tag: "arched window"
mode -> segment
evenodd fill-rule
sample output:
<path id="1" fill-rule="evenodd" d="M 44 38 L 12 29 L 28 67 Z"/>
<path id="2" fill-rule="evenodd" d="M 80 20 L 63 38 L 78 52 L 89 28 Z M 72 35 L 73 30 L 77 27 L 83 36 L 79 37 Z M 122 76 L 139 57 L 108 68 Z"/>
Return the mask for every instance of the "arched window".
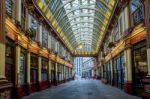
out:
<path id="1" fill-rule="evenodd" d="M 144 20 L 144 6 L 142 2 L 142 0 L 132 0 L 131 3 L 131 10 L 132 16 L 133 20 L 132 18 L 133 24 L 134 25 L 136 25 L 140 23 Z"/>

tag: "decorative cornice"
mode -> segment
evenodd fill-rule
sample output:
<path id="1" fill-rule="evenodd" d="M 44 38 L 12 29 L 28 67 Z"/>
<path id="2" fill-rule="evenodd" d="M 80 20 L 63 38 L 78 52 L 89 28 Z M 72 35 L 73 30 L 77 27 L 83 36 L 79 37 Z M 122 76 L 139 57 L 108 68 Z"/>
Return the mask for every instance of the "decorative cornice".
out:
<path id="1" fill-rule="evenodd" d="M 32 53 L 31 52 L 39 56 L 42 56 L 43 57 L 59 63 L 62 64 L 66 63 L 67 65 L 65 66 L 72 66 L 70 63 L 63 59 L 58 56 L 58 54 L 55 54 L 49 51 L 49 49 L 40 47 L 38 43 L 28 39 L 22 32 L 23 31 L 21 31 L 8 19 L 6 19 L 5 24 L 7 31 L 6 30 L 7 37 L 8 37 L 13 40 L 15 41 L 15 43 L 19 45 L 20 46 L 21 46 L 27 50 L 27 52 L 28 52 Z M 58 58 L 58 60 L 56 61 L 56 58 Z"/>

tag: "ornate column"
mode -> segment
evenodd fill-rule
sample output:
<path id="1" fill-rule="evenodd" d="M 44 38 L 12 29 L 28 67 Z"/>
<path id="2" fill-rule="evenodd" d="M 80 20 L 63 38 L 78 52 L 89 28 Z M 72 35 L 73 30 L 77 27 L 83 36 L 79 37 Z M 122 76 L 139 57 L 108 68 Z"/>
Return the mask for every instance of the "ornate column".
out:
<path id="1" fill-rule="evenodd" d="M 16 65 L 15 66 L 16 71 L 15 72 L 15 79 L 16 77 L 15 81 L 16 79 L 15 83 L 17 87 L 19 84 L 19 75 L 20 71 L 19 73 L 20 69 L 19 71 L 20 67 L 19 69 L 20 61 L 20 51 L 21 49 L 19 45 L 16 45 L 16 57 L 15 61 Z"/>
<path id="2" fill-rule="evenodd" d="M 48 71 L 49 77 L 48 75 L 49 79 L 49 86 L 51 86 L 51 60 L 49 60 L 48 63 L 48 67 L 49 73 Z"/>
<path id="3" fill-rule="evenodd" d="M 27 56 L 27 79 L 28 89 L 29 95 L 31 93 L 31 89 L 30 76 L 30 60 L 31 54 L 29 50 L 28 49 Z"/>
<path id="4" fill-rule="evenodd" d="M 27 28 L 28 30 L 31 26 L 31 14 L 30 16 L 28 9 L 26 12 L 27 18 L 26 16 L 27 22 L 26 20 L 27 24 Z M 18 0 L 20 1 L 22 0 Z"/>
<path id="5" fill-rule="evenodd" d="M 41 56 L 38 56 L 38 77 L 39 89 L 41 90 L 42 89 L 41 82 L 42 82 L 41 79 Z"/>
<path id="6" fill-rule="evenodd" d="M 5 78 L 5 0 L 1 0 L 0 5 L 0 80 L 4 80 Z"/>
<path id="7" fill-rule="evenodd" d="M 66 72 L 65 65 L 63 65 L 64 77 L 64 82 L 66 82 Z"/>
<path id="8" fill-rule="evenodd" d="M 68 80 L 70 80 L 70 67 L 68 67 Z"/>
<path id="9" fill-rule="evenodd" d="M 10 89 L 12 86 L 12 84 L 7 81 L 5 75 L 5 0 L 1 0 L 0 3 L 0 98 L 6 98 L 10 99 L 11 95 L 11 91 Z"/>
<path id="10" fill-rule="evenodd" d="M 127 72 L 126 76 L 127 74 L 127 80 L 125 82 L 125 90 L 128 94 L 132 94 L 133 93 L 132 90 L 133 92 L 132 87 L 132 82 L 133 84 L 132 79 L 132 60 L 131 49 L 129 46 L 125 51 L 126 58 L 125 62 L 126 60 L 126 66 L 125 64 L 126 68 L 126 74 Z"/>
<path id="11" fill-rule="evenodd" d="M 111 85 L 115 84 L 113 82 L 113 60 L 111 58 L 110 62 L 110 66 L 111 76 Z"/>
<path id="12" fill-rule="evenodd" d="M 148 68 L 148 75 L 150 78 L 150 8 L 149 4 L 150 6 L 150 1 L 149 0 L 145 0 L 144 4 L 145 2 L 145 24 L 147 32 L 147 54 Z"/>
<path id="13" fill-rule="evenodd" d="M 54 77 L 55 77 L 54 81 L 54 85 L 56 85 L 57 87 L 58 82 L 57 84 L 58 79 L 57 74 L 57 67 L 58 63 L 56 61 L 55 63 L 55 67 L 54 68 L 55 72 Z"/>
<path id="14" fill-rule="evenodd" d="M 37 37 L 39 44 L 43 45 L 42 44 L 42 25 L 41 21 L 38 25 L 38 35 Z"/>
<path id="15" fill-rule="evenodd" d="M 74 72 L 74 68 L 72 66 L 72 80 L 74 80 L 74 75 L 75 77 Z"/>
<path id="16" fill-rule="evenodd" d="M 94 79 L 98 79 L 99 78 L 98 75 L 98 57 L 95 57 L 95 62 L 94 60 L 95 68 L 95 74 L 96 78 Z"/>
<path id="17" fill-rule="evenodd" d="M 57 83 L 58 79 L 57 72 L 58 71 L 57 66 L 58 68 L 57 64 L 58 66 L 57 60 L 58 54 L 56 54 L 55 60 L 54 73 L 54 85 L 57 86 L 58 82 Z"/>
<path id="18" fill-rule="evenodd" d="M 19 22 L 21 22 L 21 1 L 23 0 L 16 0 L 17 4 L 16 2 L 16 20 Z"/>
<path id="19" fill-rule="evenodd" d="M 147 60 L 148 72 L 147 77 L 142 80 L 144 84 L 144 93 L 142 95 L 143 99 L 149 99 L 150 97 L 150 0 L 142 0 L 144 1 L 145 9 L 145 23 L 147 34 Z"/>
<path id="20" fill-rule="evenodd" d="M 15 57 L 16 55 L 15 60 L 15 78 L 16 82 L 15 80 L 15 85 L 17 93 L 17 94 L 16 98 L 19 99 L 21 99 L 23 95 L 21 94 L 23 91 L 23 90 L 20 83 L 20 59 L 21 49 L 20 44 L 19 46 L 17 42 L 16 44 L 16 51 L 15 55 L 16 53 Z"/>
<path id="21" fill-rule="evenodd" d="M 61 83 L 63 83 L 63 64 L 61 64 Z"/>
<path id="22" fill-rule="evenodd" d="M 103 79 L 104 77 L 104 68 L 102 64 L 101 66 L 101 75 Z"/>

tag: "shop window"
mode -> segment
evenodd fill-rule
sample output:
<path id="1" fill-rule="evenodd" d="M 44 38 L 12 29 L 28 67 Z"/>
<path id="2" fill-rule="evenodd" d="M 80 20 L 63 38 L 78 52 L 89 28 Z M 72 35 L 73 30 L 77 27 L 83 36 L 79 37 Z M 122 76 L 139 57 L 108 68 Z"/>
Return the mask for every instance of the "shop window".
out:
<path id="1" fill-rule="evenodd" d="M 110 66 L 110 62 L 107 62 L 106 67 L 106 79 L 110 81 L 111 81 L 111 73 Z"/>
<path id="2" fill-rule="evenodd" d="M 42 46 L 46 48 L 48 47 L 48 33 L 47 28 L 46 30 L 43 26 L 43 28 L 42 32 L 43 30 L 42 35 Z"/>
<path id="3" fill-rule="evenodd" d="M 119 37 L 119 27 L 118 23 L 117 23 L 114 28 L 113 31 L 114 36 L 113 34 L 113 40 L 114 42 L 118 41 Z"/>
<path id="4" fill-rule="evenodd" d="M 48 60 L 43 58 L 42 61 L 42 77 L 41 77 L 43 81 L 46 80 L 48 80 Z"/>
<path id="5" fill-rule="evenodd" d="M 13 7 L 14 3 L 13 5 L 13 0 L 7 0 L 5 1 L 6 5 L 6 13 L 10 16 L 14 15 L 13 14 Z"/>
<path id="6" fill-rule="evenodd" d="M 55 74 L 55 63 L 53 62 L 51 62 L 51 80 L 54 81 L 55 76 L 54 72 Z"/>
<path id="7" fill-rule="evenodd" d="M 54 52 L 55 48 L 55 42 L 56 44 L 54 36 L 52 34 L 51 39 L 51 48 Z"/>
<path id="8" fill-rule="evenodd" d="M 147 57 L 146 50 L 146 46 L 144 47 L 142 47 L 138 49 L 134 50 L 134 59 L 135 65 L 134 63 L 135 69 L 136 78 L 135 76 L 136 83 L 137 85 L 141 85 L 141 80 L 146 76 L 148 71 L 147 64 Z"/>
<path id="9" fill-rule="evenodd" d="M 5 54 L 6 60 L 5 58 L 6 67 L 5 74 L 8 81 L 13 81 L 14 79 L 14 74 L 15 76 L 14 71 L 15 71 L 14 66 L 14 47 L 8 44 L 6 44 L 6 49 Z"/>
<path id="10" fill-rule="evenodd" d="M 31 82 L 36 83 L 38 80 L 38 59 L 36 55 L 31 55 L 31 59 L 30 64 L 31 72 L 30 70 L 31 76 L 30 75 L 31 78 Z"/>
<path id="11" fill-rule="evenodd" d="M 132 0 L 131 3 L 131 9 L 132 19 L 133 25 L 136 25 L 144 21 L 144 3 L 143 5 L 142 0 Z"/>
<path id="12" fill-rule="evenodd" d="M 124 54 L 121 55 L 121 61 L 120 59 L 121 63 L 121 71 L 122 75 L 121 79 L 122 85 L 124 83 L 125 79 L 125 65 L 124 67 L 125 63 Z"/>
<path id="13" fill-rule="evenodd" d="M 117 86 L 118 78 L 117 63 L 117 58 L 114 58 L 113 61 L 113 70 L 114 74 L 113 77 L 114 85 Z"/>
<path id="14" fill-rule="evenodd" d="M 30 38 L 35 41 L 37 36 L 37 30 L 38 24 L 36 20 L 32 17 L 31 18 L 31 27 L 29 32 L 30 34 Z"/>
<path id="15" fill-rule="evenodd" d="M 70 78 L 69 77 L 68 72 L 68 67 L 64 67 L 66 68 L 66 79 Z"/>
<path id="16" fill-rule="evenodd" d="M 20 84 L 24 84 L 25 82 L 25 69 L 26 61 L 26 57 L 24 53 L 21 53 L 20 58 L 20 62 L 19 71 L 20 69 L 19 78 L 19 82 Z"/>
<path id="17" fill-rule="evenodd" d="M 58 78 L 57 78 L 60 82 L 61 80 L 61 65 L 60 64 L 56 65 L 58 66 L 57 69 L 58 74 Z"/>
<path id="18" fill-rule="evenodd" d="M 118 84 L 121 84 L 121 78 L 122 80 L 121 76 L 122 78 L 121 71 L 120 58 L 119 56 L 117 59 L 117 66 L 118 78 Z"/>

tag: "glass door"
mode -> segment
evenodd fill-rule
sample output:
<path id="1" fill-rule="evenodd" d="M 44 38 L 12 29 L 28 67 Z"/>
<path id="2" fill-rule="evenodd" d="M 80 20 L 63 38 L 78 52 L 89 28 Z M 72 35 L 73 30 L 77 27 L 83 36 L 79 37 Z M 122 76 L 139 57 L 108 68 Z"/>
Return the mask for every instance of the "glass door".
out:
<path id="1" fill-rule="evenodd" d="M 147 63 L 147 57 L 146 46 L 145 44 L 147 43 L 142 42 L 134 46 L 133 51 L 133 57 L 134 55 L 133 60 L 133 66 L 134 64 L 133 69 L 133 78 L 134 88 L 133 88 L 136 96 L 137 95 L 141 95 L 141 94 L 143 91 L 143 86 L 144 88 L 142 81 L 142 79 L 146 77 L 148 71 L 147 68 L 148 70 Z"/>

